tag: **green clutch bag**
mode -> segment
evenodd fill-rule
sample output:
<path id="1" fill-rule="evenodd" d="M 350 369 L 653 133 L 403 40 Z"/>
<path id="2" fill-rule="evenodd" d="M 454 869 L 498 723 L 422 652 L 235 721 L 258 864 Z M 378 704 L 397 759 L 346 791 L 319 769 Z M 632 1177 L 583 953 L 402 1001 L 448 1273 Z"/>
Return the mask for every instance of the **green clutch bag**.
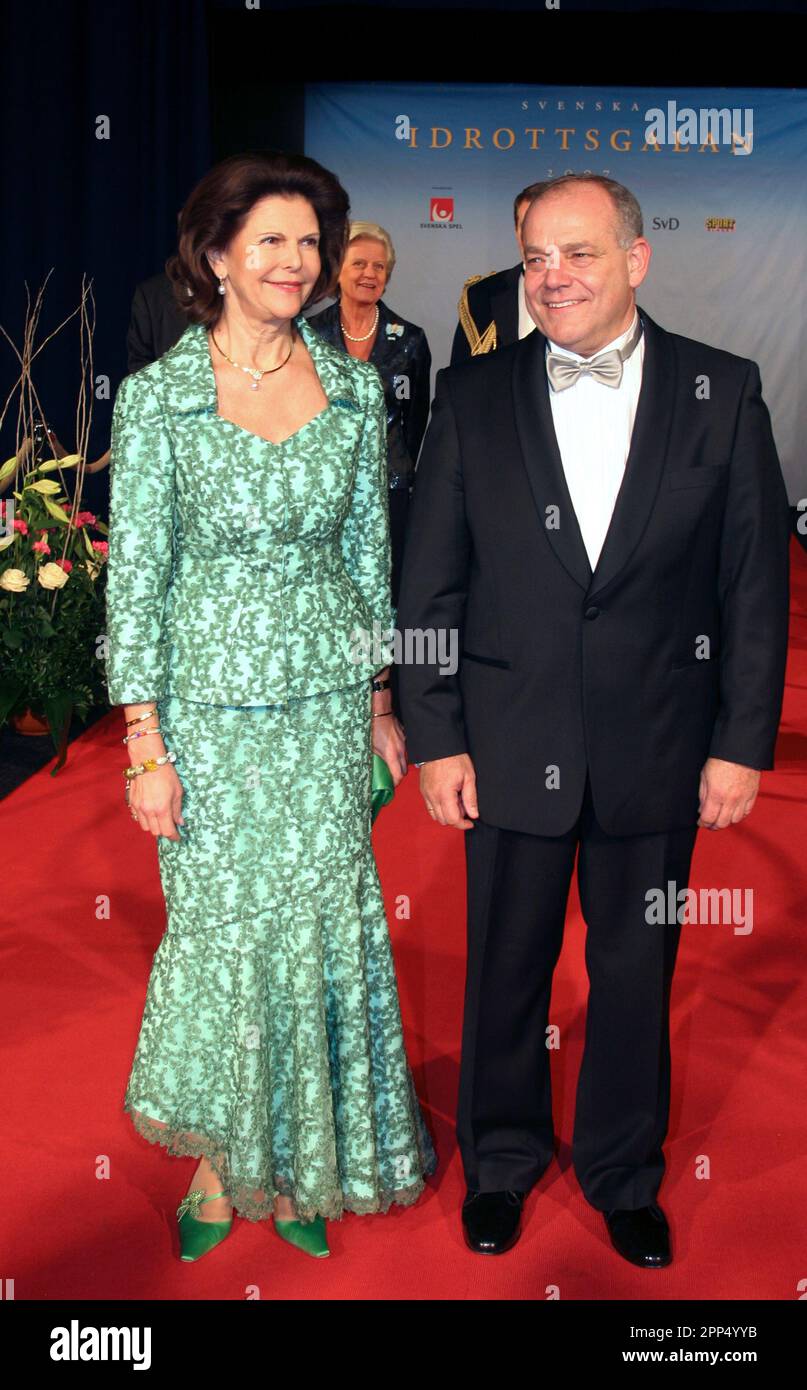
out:
<path id="1" fill-rule="evenodd" d="M 371 825 L 374 822 L 380 810 L 392 800 L 394 795 L 394 785 L 391 773 L 384 759 L 374 752 L 373 757 L 372 784 L 371 789 L 372 815 Z"/>

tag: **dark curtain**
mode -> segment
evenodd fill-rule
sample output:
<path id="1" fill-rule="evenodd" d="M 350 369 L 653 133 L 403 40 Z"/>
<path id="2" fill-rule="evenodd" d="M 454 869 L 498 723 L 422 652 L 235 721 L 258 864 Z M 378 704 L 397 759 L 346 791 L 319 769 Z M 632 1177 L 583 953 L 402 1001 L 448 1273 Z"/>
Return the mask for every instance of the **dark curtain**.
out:
<path id="1" fill-rule="evenodd" d="M 22 336 L 26 280 L 33 295 L 52 266 L 40 329 L 50 331 L 79 303 L 82 271 L 92 278 L 95 301 L 94 376 L 109 378 L 109 399 L 94 399 L 91 459 L 107 448 L 114 392 L 126 369 L 125 337 L 133 288 L 139 280 L 160 270 L 175 244 L 176 216 L 187 194 L 211 162 L 206 12 L 202 0 L 84 0 L 28 0 L 4 7 L 0 68 L 0 177 L 2 181 L 0 322 L 17 344 Z M 49 423 L 67 448 L 74 448 L 78 337 L 75 319 L 40 357 L 35 379 Z M 106 514 L 108 470 L 86 481 L 85 504 Z M 15 358 L 4 339 L 0 344 L 0 401 L 4 401 L 15 376 Z M 14 451 L 16 418 L 10 410 L 0 437 L 0 461 Z M 107 117 L 109 138 L 97 138 Z"/>

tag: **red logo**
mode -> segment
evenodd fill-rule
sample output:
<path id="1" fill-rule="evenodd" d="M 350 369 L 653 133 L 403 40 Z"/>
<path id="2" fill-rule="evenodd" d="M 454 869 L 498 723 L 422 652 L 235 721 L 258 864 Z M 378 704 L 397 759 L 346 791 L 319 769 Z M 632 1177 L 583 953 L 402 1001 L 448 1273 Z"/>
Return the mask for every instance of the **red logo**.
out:
<path id="1" fill-rule="evenodd" d="M 453 197 L 436 196 L 431 199 L 429 219 L 432 222 L 450 222 L 454 220 L 454 201 Z"/>

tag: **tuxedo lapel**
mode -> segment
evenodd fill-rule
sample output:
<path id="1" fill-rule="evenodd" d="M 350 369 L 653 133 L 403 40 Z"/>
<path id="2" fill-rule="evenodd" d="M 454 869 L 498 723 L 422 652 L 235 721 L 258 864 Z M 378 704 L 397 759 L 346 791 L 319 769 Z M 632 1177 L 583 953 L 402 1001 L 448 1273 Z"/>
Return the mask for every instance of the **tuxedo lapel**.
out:
<path id="1" fill-rule="evenodd" d="M 642 381 L 626 465 L 607 534 L 593 575 L 566 482 L 552 416 L 545 362 L 546 339 L 537 330 L 527 338 L 515 356 L 512 379 L 516 423 L 525 464 L 542 526 L 561 563 L 591 598 L 600 593 L 616 576 L 633 553 L 649 520 L 662 476 L 670 433 L 676 385 L 674 357 L 668 335 L 640 308 L 645 337 Z M 547 525 L 551 507 L 558 507 L 558 525 Z"/>
<path id="2" fill-rule="evenodd" d="M 512 380 L 514 414 L 523 458 L 540 523 L 561 564 L 584 590 L 588 588 L 592 572 L 566 481 L 552 416 L 545 362 L 545 338 L 537 329 L 520 341 L 514 356 Z"/>
<path id="3" fill-rule="evenodd" d="M 642 382 L 634 422 L 629 452 L 611 520 L 592 579 L 589 596 L 593 597 L 607 586 L 624 566 L 640 541 L 655 502 L 664 466 L 671 429 L 675 389 L 675 362 L 669 336 L 640 309 L 645 336 Z"/>

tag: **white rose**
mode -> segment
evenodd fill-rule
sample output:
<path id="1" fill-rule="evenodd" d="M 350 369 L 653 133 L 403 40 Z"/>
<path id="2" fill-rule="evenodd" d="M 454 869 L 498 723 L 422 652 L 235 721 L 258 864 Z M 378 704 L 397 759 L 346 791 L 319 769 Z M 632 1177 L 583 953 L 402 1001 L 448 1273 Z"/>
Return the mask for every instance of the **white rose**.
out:
<path id="1" fill-rule="evenodd" d="M 58 565 L 54 562 L 48 562 L 40 567 L 37 577 L 40 584 L 43 588 L 50 590 L 60 589 L 67 582 L 68 574 Z"/>
<path id="2" fill-rule="evenodd" d="M 30 580 L 23 571 L 17 568 L 9 568 L 0 575 L 0 587 L 11 592 L 22 592 L 28 587 Z"/>

